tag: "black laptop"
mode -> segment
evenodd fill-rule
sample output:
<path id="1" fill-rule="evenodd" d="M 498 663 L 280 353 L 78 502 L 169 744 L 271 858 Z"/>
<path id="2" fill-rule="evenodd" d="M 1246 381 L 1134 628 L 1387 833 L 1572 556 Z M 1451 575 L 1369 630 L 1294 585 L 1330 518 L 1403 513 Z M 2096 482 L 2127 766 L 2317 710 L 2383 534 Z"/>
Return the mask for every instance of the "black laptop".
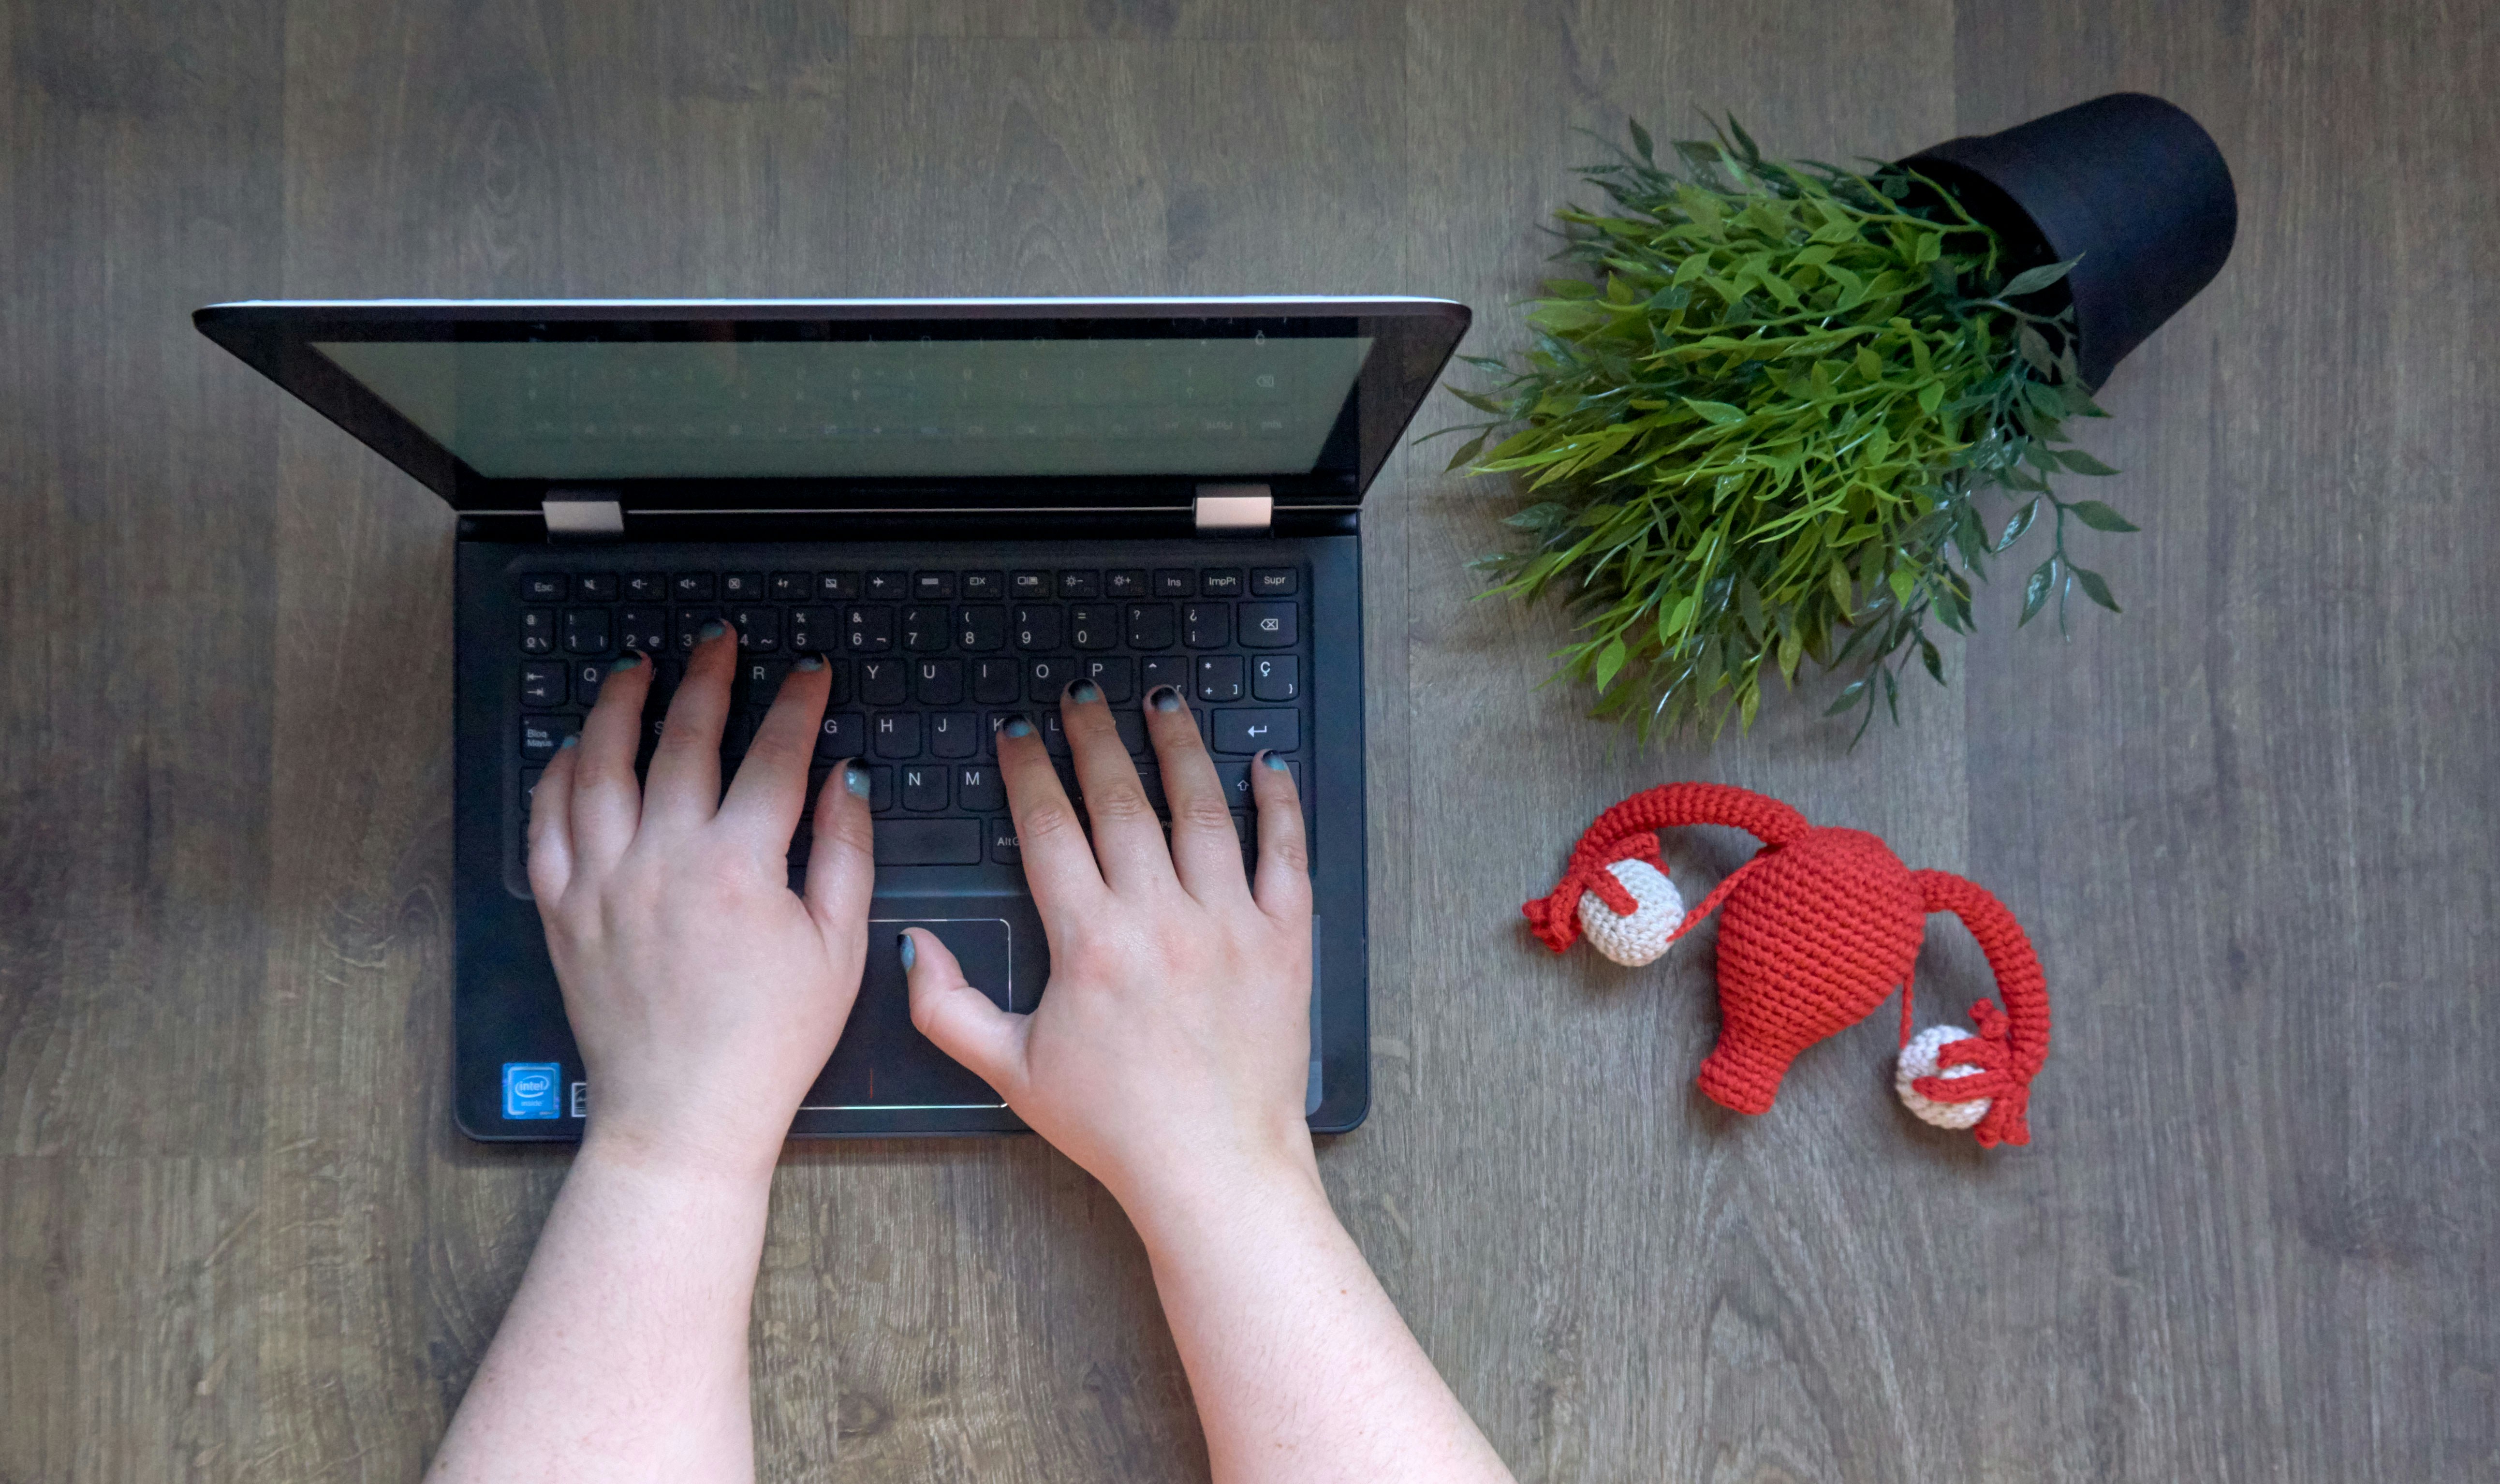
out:
<path id="1" fill-rule="evenodd" d="M 731 620 L 743 652 L 723 761 L 731 768 L 794 658 L 821 652 L 835 673 L 812 782 L 852 755 L 872 764 L 878 870 L 868 970 L 849 1025 L 793 1125 L 798 1137 L 956 1134 L 1021 1129 L 996 1093 L 917 1035 L 892 944 L 900 927 L 926 926 L 1005 1008 L 1031 1010 L 1047 977 L 1047 945 L 1027 892 L 991 734 L 1007 714 L 1031 713 L 1077 797 L 1055 703 L 1073 677 L 1101 683 L 1157 804 L 1163 797 L 1137 707 L 1154 684 L 1181 686 L 1230 787 L 1245 856 L 1256 848 L 1246 769 L 1262 747 L 1287 757 L 1304 799 L 1316 903 L 1308 1118 L 1315 1132 L 1351 1129 L 1369 1105 L 1360 521 L 1362 498 L 1468 325 L 1463 305 L 1406 297 L 1130 300 L 234 303 L 197 311 L 196 327 L 435 491 L 458 511 L 455 620 L 455 1119 L 479 1140 L 578 1138 L 595 1088 L 585 1082 L 524 874 L 524 825 L 535 778 L 594 700 L 609 659 L 630 648 L 659 657 L 653 723 L 700 626 Z M 809 840 L 805 822 L 792 845 L 795 887 Z"/>

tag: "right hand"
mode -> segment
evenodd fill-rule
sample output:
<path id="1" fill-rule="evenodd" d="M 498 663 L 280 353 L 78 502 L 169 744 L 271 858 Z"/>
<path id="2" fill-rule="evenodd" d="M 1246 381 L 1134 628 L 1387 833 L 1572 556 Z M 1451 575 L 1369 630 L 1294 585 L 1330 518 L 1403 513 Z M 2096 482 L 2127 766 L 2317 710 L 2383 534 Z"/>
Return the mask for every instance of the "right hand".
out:
<path id="1" fill-rule="evenodd" d="M 1258 810 L 1256 891 L 1246 878 L 1228 803 L 1186 703 L 1168 686 L 1149 693 L 1143 709 L 1171 811 L 1169 846 L 1099 689 L 1080 680 L 1062 698 L 1063 718 L 1094 832 L 1090 844 L 1032 722 L 1017 717 L 1000 731 L 999 755 L 1034 899 L 1047 934 L 1052 974 L 1032 1014 L 1008 1014 L 964 979 L 957 960 L 933 933 L 911 929 L 908 974 L 914 1022 L 931 1040 L 988 1082 L 1035 1131 L 1096 1176 L 1140 1222 L 1176 1204 L 1227 1197 L 1278 1174 L 1318 1180 L 1305 1113 L 1312 908 L 1299 801 L 1291 773 L 1264 754 L 1250 769 Z"/>

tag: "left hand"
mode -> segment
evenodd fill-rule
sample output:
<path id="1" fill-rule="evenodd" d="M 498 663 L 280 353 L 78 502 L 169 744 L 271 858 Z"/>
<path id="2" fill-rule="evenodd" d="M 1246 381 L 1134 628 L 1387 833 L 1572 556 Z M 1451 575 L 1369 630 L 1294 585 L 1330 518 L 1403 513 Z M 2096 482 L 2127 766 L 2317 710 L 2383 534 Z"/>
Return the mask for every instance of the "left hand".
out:
<path id="1" fill-rule="evenodd" d="M 529 875 L 592 1093 L 586 1144 L 640 1162 L 660 1161 L 711 1171 L 769 1171 L 800 1103 L 832 1053 L 861 983 L 873 862 L 866 770 L 853 762 L 835 767 L 819 799 L 804 897 L 788 889 L 787 848 L 801 815 L 815 735 L 828 699 L 830 671 L 811 655 L 789 673 L 724 798 L 718 753 L 739 652 L 730 627 L 714 621 L 693 650 L 642 787 L 633 768 L 653 664 L 641 656 L 617 662 L 577 740 L 559 751 L 537 786 L 530 826 Z"/>

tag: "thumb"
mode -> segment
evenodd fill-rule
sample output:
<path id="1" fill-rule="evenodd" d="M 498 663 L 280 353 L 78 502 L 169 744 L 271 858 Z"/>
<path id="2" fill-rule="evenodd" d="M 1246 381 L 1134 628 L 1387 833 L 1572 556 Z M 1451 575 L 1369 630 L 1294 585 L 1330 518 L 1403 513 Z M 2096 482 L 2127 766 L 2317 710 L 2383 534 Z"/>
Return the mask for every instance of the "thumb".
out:
<path id="1" fill-rule="evenodd" d="M 906 973 L 912 1023 L 931 1041 L 1012 1102 L 1020 1088 L 1027 1017 L 1001 1010 L 986 993 L 967 983 L 956 956 L 932 933 L 916 927 L 900 933 L 898 947 Z"/>

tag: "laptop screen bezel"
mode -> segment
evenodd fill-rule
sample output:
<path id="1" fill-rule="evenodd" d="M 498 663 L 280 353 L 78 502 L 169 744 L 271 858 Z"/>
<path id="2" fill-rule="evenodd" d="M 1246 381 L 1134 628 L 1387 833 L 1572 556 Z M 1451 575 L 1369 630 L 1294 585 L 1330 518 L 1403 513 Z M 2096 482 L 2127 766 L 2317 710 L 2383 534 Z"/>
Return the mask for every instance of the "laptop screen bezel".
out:
<path id="1" fill-rule="evenodd" d="M 248 302 L 206 306 L 193 315 L 197 329 L 408 473 L 465 514 L 536 514 L 550 489 L 612 492 L 628 513 L 964 511 L 1114 511 L 1186 507 L 1197 483 L 1266 484 L 1280 509 L 1347 510 L 1357 507 L 1448 361 L 1470 321 L 1465 306 L 1435 298 L 1315 297 L 936 300 L 671 300 Z M 1157 475 L 599 478 L 490 478 L 480 474 L 314 346 L 331 341 L 782 340 L 810 337 L 977 336 L 987 326 L 1005 338 L 1032 338 L 1064 328 L 1069 338 L 1328 333 L 1359 336 L 1372 343 L 1330 442 L 1337 449 L 1351 442 L 1353 461 L 1333 469 Z"/>

